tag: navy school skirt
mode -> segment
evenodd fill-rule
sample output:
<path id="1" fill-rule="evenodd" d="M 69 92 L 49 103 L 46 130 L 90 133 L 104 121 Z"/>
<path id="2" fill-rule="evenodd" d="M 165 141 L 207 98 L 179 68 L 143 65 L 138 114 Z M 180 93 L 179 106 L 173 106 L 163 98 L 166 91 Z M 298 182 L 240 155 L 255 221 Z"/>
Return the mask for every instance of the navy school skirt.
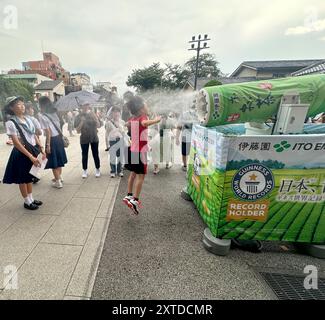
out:
<path id="1" fill-rule="evenodd" d="M 67 158 L 64 146 L 63 140 L 61 136 L 54 136 L 56 137 L 51 137 L 50 148 L 51 146 L 51 154 L 47 155 L 48 161 L 46 166 L 45 169 L 54 169 L 62 167 L 64 167 L 67 162 Z"/>
<path id="2" fill-rule="evenodd" d="M 34 177 L 28 173 L 33 165 L 28 157 L 27 157 L 16 148 L 14 147 L 10 155 L 5 172 L 3 180 L 3 184 L 24 184 L 31 183 Z"/>

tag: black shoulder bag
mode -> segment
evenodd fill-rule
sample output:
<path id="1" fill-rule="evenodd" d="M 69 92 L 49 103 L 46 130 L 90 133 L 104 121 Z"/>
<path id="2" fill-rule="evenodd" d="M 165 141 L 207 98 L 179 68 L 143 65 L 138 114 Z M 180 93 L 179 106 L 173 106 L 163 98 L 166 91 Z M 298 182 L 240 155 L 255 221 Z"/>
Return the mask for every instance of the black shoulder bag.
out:
<path id="1" fill-rule="evenodd" d="M 21 128 L 17 122 L 13 119 L 10 119 L 14 124 L 19 133 L 21 139 L 24 146 L 28 152 L 30 152 L 33 156 L 37 158 L 37 156 L 41 153 L 38 145 L 34 146 L 29 143 L 26 138 Z"/>
<path id="2" fill-rule="evenodd" d="M 55 128 L 59 133 L 59 134 L 61 137 L 63 141 L 64 147 L 66 148 L 68 147 L 70 143 L 69 139 L 65 136 L 64 136 L 62 132 L 57 126 L 55 123 L 48 115 L 44 114 L 44 117 L 45 115 L 47 119 L 49 119 Z"/>

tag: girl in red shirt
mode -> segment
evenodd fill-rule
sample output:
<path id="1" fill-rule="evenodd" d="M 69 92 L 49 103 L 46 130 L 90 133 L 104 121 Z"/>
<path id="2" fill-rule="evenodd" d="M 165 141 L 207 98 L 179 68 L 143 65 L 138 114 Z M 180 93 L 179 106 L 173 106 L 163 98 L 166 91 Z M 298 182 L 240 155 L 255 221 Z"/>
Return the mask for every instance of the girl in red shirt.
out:
<path id="1" fill-rule="evenodd" d="M 139 207 L 140 203 L 139 198 L 144 180 L 147 173 L 147 163 L 148 141 L 148 127 L 158 123 L 161 121 L 161 117 L 157 117 L 150 121 L 148 116 L 149 110 L 145 102 L 141 97 L 135 96 L 127 103 L 127 106 L 133 116 L 128 122 L 127 125 L 131 134 L 131 143 L 128 154 L 128 158 L 126 162 L 125 168 L 131 172 L 128 181 L 128 195 L 122 200 L 137 216 L 139 213 Z"/>

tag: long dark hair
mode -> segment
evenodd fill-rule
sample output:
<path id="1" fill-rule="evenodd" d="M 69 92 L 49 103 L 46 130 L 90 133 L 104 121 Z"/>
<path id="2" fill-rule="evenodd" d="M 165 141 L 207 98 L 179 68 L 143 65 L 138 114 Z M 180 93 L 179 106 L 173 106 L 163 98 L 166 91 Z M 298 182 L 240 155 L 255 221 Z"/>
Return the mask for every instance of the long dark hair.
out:
<path id="1" fill-rule="evenodd" d="M 47 97 L 45 96 L 43 96 L 39 98 L 39 106 L 42 112 L 50 114 L 56 113 L 57 111 L 57 110 L 54 106 L 54 105 L 51 100 Z"/>
<path id="2" fill-rule="evenodd" d="M 133 116 L 135 116 L 139 115 L 141 109 L 145 106 L 145 102 L 144 99 L 138 96 L 134 96 L 136 97 L 132 97 L 127 103 L 127 107 Z"/>

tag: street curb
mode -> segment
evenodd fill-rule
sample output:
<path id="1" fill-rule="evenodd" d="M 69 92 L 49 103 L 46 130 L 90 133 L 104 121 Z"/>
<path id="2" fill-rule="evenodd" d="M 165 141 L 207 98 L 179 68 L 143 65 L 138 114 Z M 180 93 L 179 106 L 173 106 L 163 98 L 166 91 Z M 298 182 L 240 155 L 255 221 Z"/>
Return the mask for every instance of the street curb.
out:
<path id="1" fill-rule="evenodd" d="M 91 271 L 88 277 L 87 281 L 87 285 L 85 288 L 85 293 L 82 298 L 90 298 L 91 300 L 93 288 L 96 280 L 97 273 L 99 266 L 102 254 L 104 247 L 107 234 L 111 219 L 119 187 L 121 179 L 115 186 L 112 198 L 112 203 L 111 203 L 109 208 L 108 209 L 108 215 L 107 220 L 103 229 L 103 231 L 99 245 L 96 253 L 95 258 L 92 264 Z"/>

